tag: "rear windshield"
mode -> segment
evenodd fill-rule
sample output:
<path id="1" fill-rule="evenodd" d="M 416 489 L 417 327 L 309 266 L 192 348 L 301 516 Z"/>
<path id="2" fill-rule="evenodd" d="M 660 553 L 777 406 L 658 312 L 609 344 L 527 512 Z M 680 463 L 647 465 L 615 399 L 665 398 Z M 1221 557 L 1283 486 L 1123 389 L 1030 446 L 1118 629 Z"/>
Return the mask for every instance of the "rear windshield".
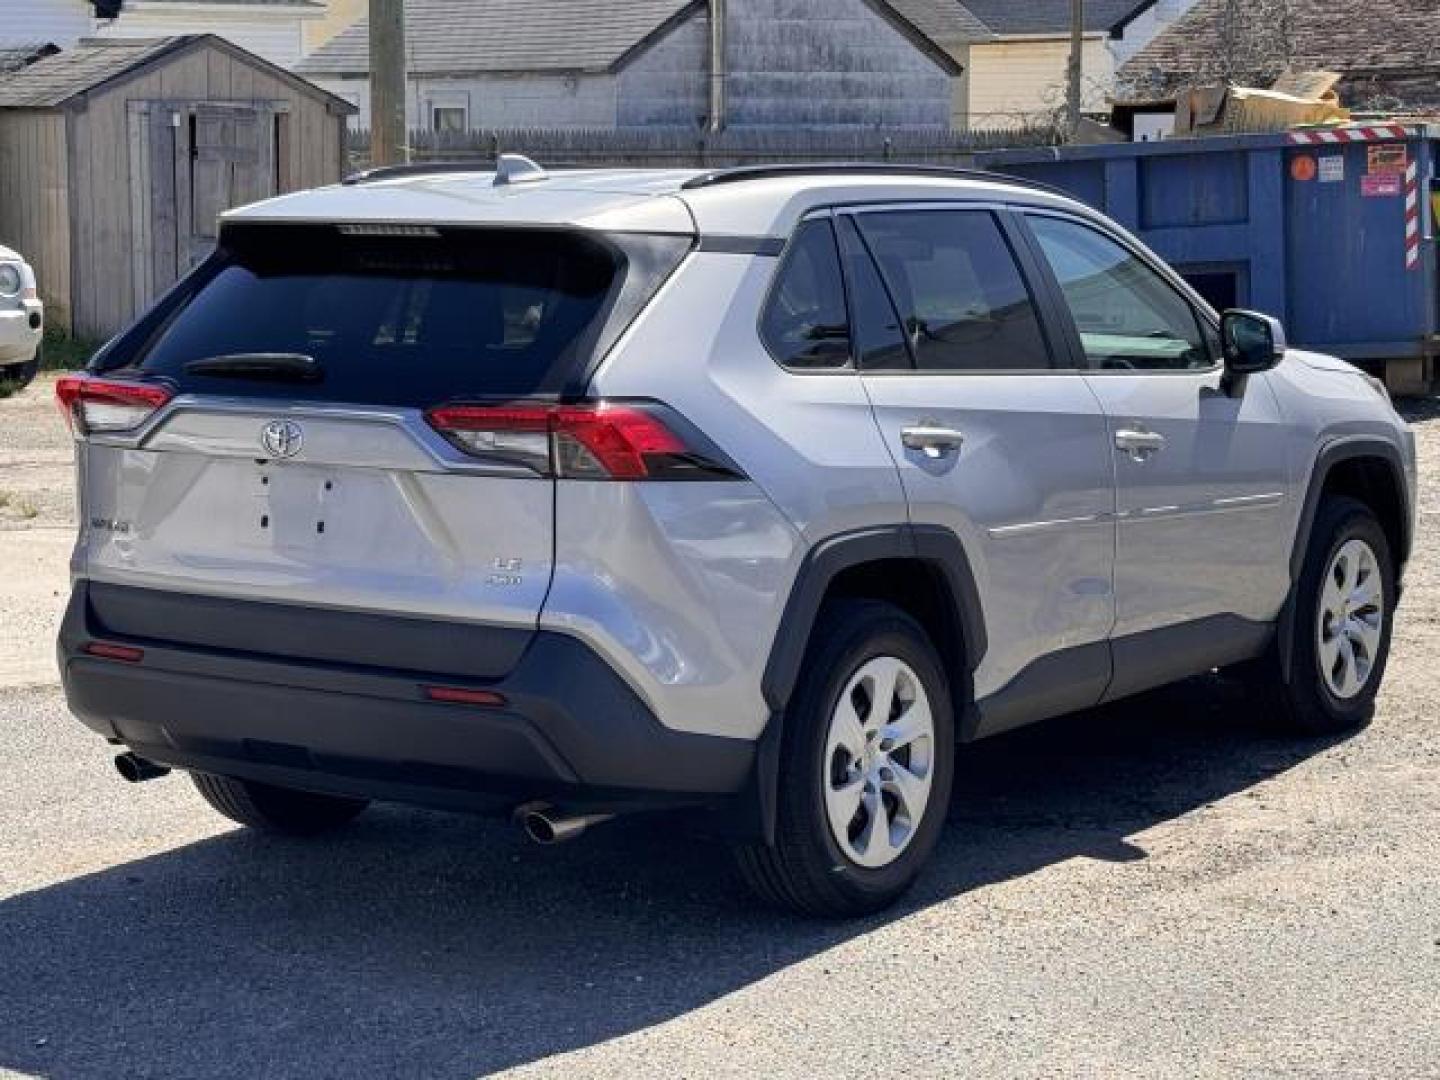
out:
<path id="1" fill-rule="evenodd" d="M 455 399 L 549 396 L 571 392 L 606 339 L 606 323 L 638 311 L 637 289 L 647 296 L 689 247 L 684 238 L 639 238 L 629 244 L 578 232 L 239 224 L 227 226 L 216 254 L 152 313 L 97 360 L 107 372 L 126 369 L 171 380 L 183 392 L 424 407 Z M 233 374 L 186 371 L 194 361 L 286 353 L 314 359 L 312 378 L 238 378 Z"/>

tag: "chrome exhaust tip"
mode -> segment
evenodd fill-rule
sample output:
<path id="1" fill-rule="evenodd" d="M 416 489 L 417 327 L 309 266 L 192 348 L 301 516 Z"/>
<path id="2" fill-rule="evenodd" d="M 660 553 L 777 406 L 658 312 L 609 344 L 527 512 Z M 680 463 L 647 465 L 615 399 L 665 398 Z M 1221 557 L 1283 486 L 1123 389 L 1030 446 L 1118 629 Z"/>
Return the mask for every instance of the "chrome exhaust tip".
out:
<path id="1" fill-rule="evenodd" d="M 516 817 L 528 837 L 540 845 L 554 845 L 575 839 L 593 826 L 611 820 L 615 814 L 566 815 L 545 804 L 528 804 L 516 810 Z"/>
<path id="2" fill-rule="evenodd" d="M 128 751 L 116 756 L 114 763 L 119 774 L 129 783 L 138 783 L 167 776 L 171 771 L 170 767 L 146 759 L 132 752 Z"/>

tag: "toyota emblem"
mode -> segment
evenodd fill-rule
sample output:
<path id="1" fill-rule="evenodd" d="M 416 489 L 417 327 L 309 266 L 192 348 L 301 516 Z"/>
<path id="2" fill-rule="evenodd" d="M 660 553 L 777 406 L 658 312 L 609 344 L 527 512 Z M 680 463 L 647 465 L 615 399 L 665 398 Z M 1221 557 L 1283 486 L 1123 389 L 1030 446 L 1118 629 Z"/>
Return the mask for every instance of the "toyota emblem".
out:
<path id="1" fill-rule="evenodd" d="M 261 433 L 261 444 L 265 451 L 275 458 L 291 458 L 299 452 L 303 444 L 303 432 L 299 425 L 293 422 L 284 420 L 274 420 L 265 425 Z"/>

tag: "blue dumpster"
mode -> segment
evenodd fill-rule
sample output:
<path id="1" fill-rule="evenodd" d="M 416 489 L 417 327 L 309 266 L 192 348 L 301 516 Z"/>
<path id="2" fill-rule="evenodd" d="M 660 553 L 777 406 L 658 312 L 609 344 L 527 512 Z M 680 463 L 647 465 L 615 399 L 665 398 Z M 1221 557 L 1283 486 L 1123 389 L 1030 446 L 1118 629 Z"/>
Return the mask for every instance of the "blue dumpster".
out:
<path id="1" fill-rule="evenodd" d="M 1270 134 L 992 152 L 978 155 L 981 166 L 1045 182 L 1065 190 L 1122 223 L 1180 271 L 1215 307 L 1252 307 L 1283 318 L 1293 344 L 1345 357 L 1383 376 L 1394 391 L 1405 393 L 1429 391 L 1440 346 L 1440 312 L 1431 192 L 1440 141 L 1440 126 L 1379 124 Z"/>

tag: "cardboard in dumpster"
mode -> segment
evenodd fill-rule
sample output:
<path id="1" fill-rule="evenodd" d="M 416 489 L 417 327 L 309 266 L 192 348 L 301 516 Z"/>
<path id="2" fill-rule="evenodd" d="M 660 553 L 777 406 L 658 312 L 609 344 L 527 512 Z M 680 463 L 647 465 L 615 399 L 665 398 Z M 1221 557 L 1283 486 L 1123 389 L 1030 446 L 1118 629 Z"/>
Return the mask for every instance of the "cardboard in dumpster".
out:
<path id="1" fill-rule="evenodd" d="M 1346 122 L 1350 119 L 1350 111 L 1341 107 L 1334 89 L 1342 77 L 1337 73 L 1321 71 L 1285 72 L 1269 90 L 1231 86 L 1201 86 L 1182 91 L 1177 98 L 1175 132 L 1177 137 L 1285 131 L 1298 126 Z"/>

